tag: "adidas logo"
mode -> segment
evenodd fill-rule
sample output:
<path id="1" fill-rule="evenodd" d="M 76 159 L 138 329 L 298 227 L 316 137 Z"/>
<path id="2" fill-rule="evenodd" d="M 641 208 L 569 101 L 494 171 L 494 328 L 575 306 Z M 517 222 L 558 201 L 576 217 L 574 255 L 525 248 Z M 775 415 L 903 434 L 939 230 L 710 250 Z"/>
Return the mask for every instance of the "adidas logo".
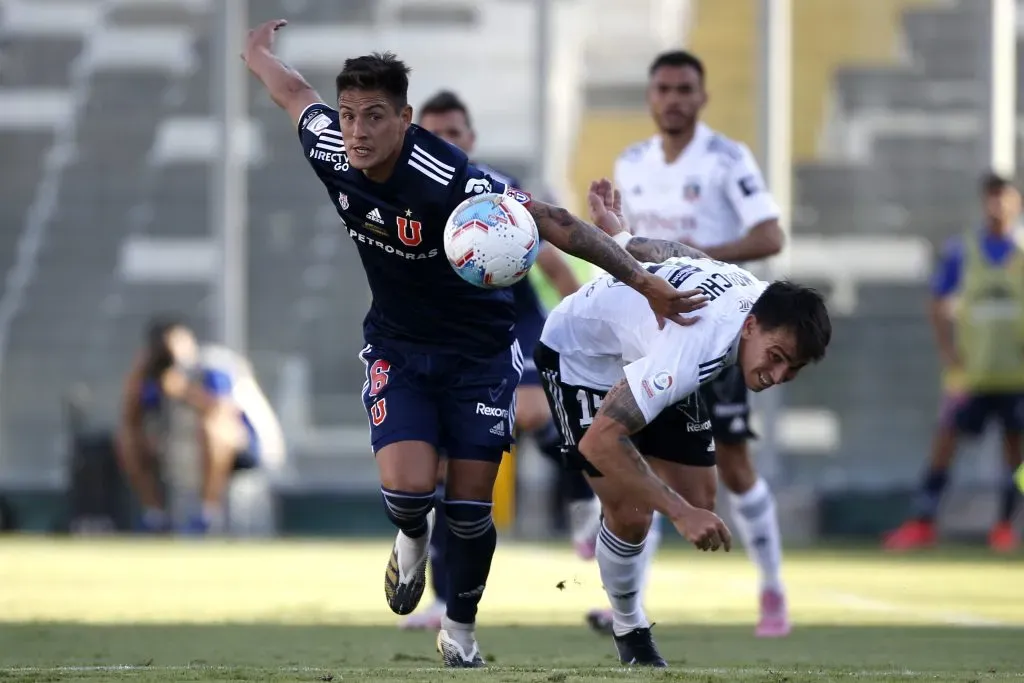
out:
<path id="1" fill-rule="evenodd" d="M 492 435 L 499 436 L 505 436 L 505 425 L 504 421 L 499 421 L 489 430 Z"/>
<path id="2" fill-rule="evenodd" d="M 366 216 L 367 219 L 379 224 L 383 225 L 383 220 L 379 211 L 375 206 Z"/>

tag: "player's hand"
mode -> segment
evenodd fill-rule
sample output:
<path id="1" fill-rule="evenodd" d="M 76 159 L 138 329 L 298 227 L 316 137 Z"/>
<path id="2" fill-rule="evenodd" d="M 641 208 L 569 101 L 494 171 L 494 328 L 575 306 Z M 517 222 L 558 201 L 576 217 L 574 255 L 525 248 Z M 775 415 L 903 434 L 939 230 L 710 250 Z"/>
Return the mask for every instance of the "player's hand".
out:
<path id="1" fill-rule="evenodd" d="M 659 329 L 664 328 L 665 320 L 669 320 L 686 327 L 699 321 L 699 317 L 683 317 L 683 314 L 688 314 L 703 308 L 707 305 L 708 298 L 701 291 L 696 289 L 683 291 L 678 290 L 663 278 L 648 273 L 640 290 L 648 300 L 650 306 L 657 318 Z"/>
<path id="2" fill-rule="evenodd" d="M 593 181 L 590 186 L 587 197 L 591 220 L 603 231 L 610 236 L 623 232 L 628 232 L 629 228 L 622 211 L 621 194 L 608 179 L 603 178 L 598 181 Z"/>
<path id="3" fill-rule="evenodd" d="M 674 525 L 683 537 L 702 551 L 716 551 L 720 548 L 724 548 L 727 552 L 731 550 L 731 533 L 723 520 L 711 511 L 700 508 L 690 508 L 679 518 L 672 521 Z"/>
<path id="4" fill-rule="evenodd" d="M 241 58 L 248 64 L 254 53 L 260 50 L 272 52 L 274 40 L 277 31 L 281 28 L 287 25 L 287 21 L 283 19 L 276 19 L 264 23 L 249 31 L 246 41 L 245 47 Z"/>

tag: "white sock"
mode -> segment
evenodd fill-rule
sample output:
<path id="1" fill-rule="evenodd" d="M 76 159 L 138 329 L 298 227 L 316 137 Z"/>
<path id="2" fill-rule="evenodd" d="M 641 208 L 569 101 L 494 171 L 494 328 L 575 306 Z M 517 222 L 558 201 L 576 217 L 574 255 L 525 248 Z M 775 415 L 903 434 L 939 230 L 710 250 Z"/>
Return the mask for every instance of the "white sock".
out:
<path id="1" fill-rule="evenodd" d="M 613 630 L 616 635 L 624 635 L 635 628 L 648 628 L 649 624 L 643 610 L 640 598 L 640 591 L 643 575 L 643 542 L 636 545 L 623 541 L 610 532 L 603 522 L 597 540 L 596 556 L 601 578 L 613 612 Z"/>
<path id="2" fill-rule="evenodd" d="M 781 537 L 774 498 L 767 484 L 762 478 L 758 478 L 753 487 L 743 494 L 728 494 L 734 510 L 734 523 L 750 558 L 760 570 L 762 589 L 782 590 L 780 573 L 782 557 Z"/>
<path id="3" fill-rule="evenodd" d="M 641 577 L 641 581 L 638 598 L 641 605 L 644 605 L 649 584 L 651 577 L 651 571 L 654 559 L 662 538 L 662 517 L 660 513 L 654 512 L 651 527 L 644 543 L 644 549 L 641 555 L 642 560 Z"/>
<path id="4" fill-rule="evenodd" d="M 430 538 L 433 530 L 435 511 L 431 510 L 428 516 L 428 527 L 427 532 L 416 538 L 412 538 L 407 535 L 399 529 L 396 540 L 400 577 L 402 583 L 411 578 L 416 569 L 428 552 Z"/>

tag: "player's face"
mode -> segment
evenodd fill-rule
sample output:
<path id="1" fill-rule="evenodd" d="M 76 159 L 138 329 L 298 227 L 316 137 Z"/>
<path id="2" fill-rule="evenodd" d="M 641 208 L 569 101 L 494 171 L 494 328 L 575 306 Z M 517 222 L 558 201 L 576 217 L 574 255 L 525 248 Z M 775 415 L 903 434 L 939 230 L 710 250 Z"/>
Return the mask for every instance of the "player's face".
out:
<path id="1" fill-rule="evenodd" d="M 167 332 L 166 340 L 167 348 L 176 364 L 187 366 L 193 365 L 196 361 L 198 356 L 198 345 L 194 334 L 187 328 L 180 326 L 173 328 Z"/>
<path id="2" fill-rule="evenodd" d="M 984 204 L 985 213 L 988 220 L 1008 226 L 1016 223 L 1021 211 L 1021 196 L 1015 187 L 1006 187 L 999 190 L 986 194 Z"/>
<path id="3" fill-rule="evenodd" d="M 412 110 L 407 105 L 398 110 L 385 92 L 354 90 L 340 92 L 339 99 L 340 125 L 350 165 L 355 169 L 365 171 L 393 162 L 401 150 L 405 133 L 411 120 Z"/>
<path id="4" fill-rule="evenodd" d="M 692 66 L 664 66 L 657 69 L 651 77 L 647 93 L 650 111 L 660 131 L 669 135 L 677 135 L 693 127 L 707 99 L 702 78 Z"/>
<path id="5" fill-rule="evenodd" d="M 753 316 L 747 316 L 741 334 L 741 345 L 738 359 L 748 389 L 757 392 L 793 380 L 805 363 L 798 358 L 796 339 L 792 330 L 784 327 L 768 330 L 761 327 Z"/>
<path id="6" fill-rule="evenodd" d="M 467 121 L 464 113 L 457 110 L 452 110 L 447 112 L 423 114 L 419 125 L 435 135 L 458 147 L 468 155 L 472 153 L 475 141 L 475 136 Z"/>

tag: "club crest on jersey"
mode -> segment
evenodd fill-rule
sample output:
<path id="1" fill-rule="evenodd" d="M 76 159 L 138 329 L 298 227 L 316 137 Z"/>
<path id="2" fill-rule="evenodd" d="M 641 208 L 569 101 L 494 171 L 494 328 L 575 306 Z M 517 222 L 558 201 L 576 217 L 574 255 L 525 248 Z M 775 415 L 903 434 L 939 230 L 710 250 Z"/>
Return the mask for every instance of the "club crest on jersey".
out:
<path id="1" fill-rule="evenodd" d="M 338 204 L 342 210 L 348 210 L 350 205 L 348 195 L 342 192 L 339 192 L 338 197 Z"/>
<path id="2" fill-rule="evenodd" d="M 701 189 L 699 180 L 690 178 L 687 181 L 683 188 L 683 196 L 685 200 L 692 202 L 698 200 L 701 194 Z"/>
<path id="3" fill-rule="evenodd" d="M 531 198 L 529 194 L 523 191 L 513 187 L 507 187 L 505 194 L 524 205 L 529 205 Z"/>

